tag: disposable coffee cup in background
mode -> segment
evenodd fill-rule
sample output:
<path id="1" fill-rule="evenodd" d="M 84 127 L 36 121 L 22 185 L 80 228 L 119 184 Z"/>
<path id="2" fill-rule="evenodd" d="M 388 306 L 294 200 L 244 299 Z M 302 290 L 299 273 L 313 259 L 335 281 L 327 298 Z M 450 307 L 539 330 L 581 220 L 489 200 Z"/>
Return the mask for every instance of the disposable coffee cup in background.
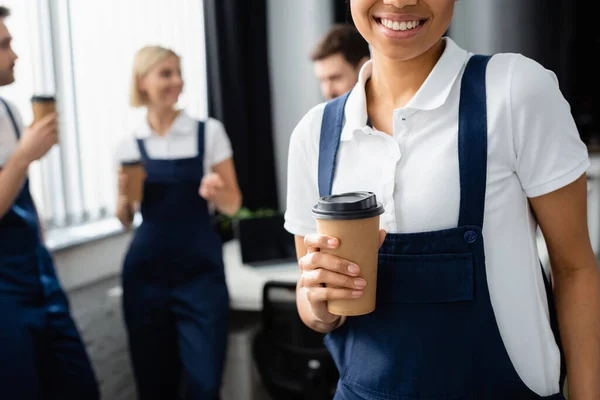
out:
<path id="1" fill-rule="evenodd" d="M 359 266 L 360 270 L 359 277 L 363 278 L 367 283 L 361 298 L 342 300 L 329 300 L 327 305 L 330 313 L 343 316 L 354 316 L 367 314 L 375 310 L 376 302 L 377 270 L 378 259 L 380 215 L 385 211 L 382 204 L 377 202 L 375 194 L 371 192 L 352 192 L 322 197 L 312 209 L 312 213 L 316 220 L 318 232 L 339 239 L 339 246 L 335 249 L 320 249 L 321 252 L 332 254 L 352 262 Z"/>
<path id="2" fill-rule="evenodd" d="M 142 202 L 143 198 L 144 183 L 146 176 L 145 169 L 140 161 L 134 161 L 130 162 L 121 162 L 121 171 L 127 176 L 127 198 L 130 203 Z"/>
<path id="3" fill-rule="evenodd" d="M 34 95 L 31 99 L 33 114 L 33 123 L 37 122 L 48 114 L 56 112 L 56 100 L 54 96 L 40 95 Z"/>

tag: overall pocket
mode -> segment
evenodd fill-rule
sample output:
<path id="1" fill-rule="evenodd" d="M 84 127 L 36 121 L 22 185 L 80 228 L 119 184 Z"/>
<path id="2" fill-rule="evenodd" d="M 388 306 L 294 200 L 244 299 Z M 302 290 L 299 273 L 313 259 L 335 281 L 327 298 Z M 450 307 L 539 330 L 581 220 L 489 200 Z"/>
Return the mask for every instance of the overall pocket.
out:
<path id="1" fill-rule="evenodd" d="M 346 385 L 368 397 L 383 399 L 443 399 L 464 398 L 471 389 L 472 363 L 472 315 L 474 292 L 474 261 L 471 253 L 456 254 L 406 255 L 380 254 L 377 287 L 377 303 L 375 312 L 359 317 L 349 318 L 347 322 L 352 339 L 348 355 L 346 372 L 343 380 Z"/>

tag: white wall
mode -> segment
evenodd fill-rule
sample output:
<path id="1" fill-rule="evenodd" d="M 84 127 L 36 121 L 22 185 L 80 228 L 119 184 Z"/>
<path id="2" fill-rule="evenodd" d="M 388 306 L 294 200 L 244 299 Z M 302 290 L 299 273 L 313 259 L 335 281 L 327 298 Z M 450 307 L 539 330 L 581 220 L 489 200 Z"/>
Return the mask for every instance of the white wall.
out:
<path id="1" fill-rule="evenodd" d="M 280 209 L 285 210 L 287 179 L 287 156 L 290 136 L 296 124 L 309 109 L 323 101 L 318 84 L 313 72 L 310 54 L 315 44 L 330 27 L 333 22 L 333 6 L 330 0 L 268 0 L 268 36 L 272 110 L 276 171 Z"/>

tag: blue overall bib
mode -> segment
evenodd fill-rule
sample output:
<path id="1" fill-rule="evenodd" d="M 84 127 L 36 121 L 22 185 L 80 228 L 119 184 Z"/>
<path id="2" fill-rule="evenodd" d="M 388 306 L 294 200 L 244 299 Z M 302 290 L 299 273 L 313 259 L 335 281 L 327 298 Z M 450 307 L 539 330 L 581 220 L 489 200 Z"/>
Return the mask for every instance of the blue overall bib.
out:
<path id="1" fill-rule="evenodd" d="M 51 256 L 41 241 L 37 213 L 29 189 L 29 182 L 27 178 L 22 188 L 10 209 L 0 220 L 0 398 L 7 400 L 68 399 L 99 399 L 96 380 L 85 349 L 77 329 L 70 315 L 68 301 L 56 276 Z M 18 139 L 20 138 L 20 130 L 10 109 L 4 100 L 0 99 L 7 111 Z"/>
<path id="2" fill-rule="evenodd" d="M 143 222 L 137 230 L 125 259 L 123 273 L 123 301 L 125 320 L 129 336 L 130 352 L 140 400 L 178 398 L 182 369 L 187 399 L 209 400 L 218 398 L 225 355 L 228 327 L 229 300 L 222 259 L 222 243 L 211 227 L 207 202 L 199 194 L 199 187 L 203 174 L 204 140 L 204 122 L 198 124 L 198 155 L 192 158 L 180 159 L 150 159 L 142 140 L 138 140 L 138 146 L 147 175 L 141 207 Z"/>
<path id="3" fill-rule="evenodd" d="M 381 399 L 408 400 L 418 399 L 439 400 L 487 399 L 502 400 L 525 400 L 542 398 L 527 387 L 514 369 L 499 333 L 488 289 L 482 231 L 486 188 L 487 144 L 486 69 L 489 57 L 476 55 L 469 60 L 462 81 L 460 99 L 458 145 L 461 195 L 459 221 L 456 228 L 432 232 L 401 234 L 388 234 L 379 253 L 376 309 L 372 314 L 348 318 L 344 325 L 328 334 L 325 341 L 339 369 L 340 378 L 335 400 Z M 344 106 L 348 94 L 330 102 L 326 107 L 321 132 L 318 176 L 320 196 L 331 194 L 336 158 L 344 117 Z M 560 393 L 547 399 L 565 399 Z"/>

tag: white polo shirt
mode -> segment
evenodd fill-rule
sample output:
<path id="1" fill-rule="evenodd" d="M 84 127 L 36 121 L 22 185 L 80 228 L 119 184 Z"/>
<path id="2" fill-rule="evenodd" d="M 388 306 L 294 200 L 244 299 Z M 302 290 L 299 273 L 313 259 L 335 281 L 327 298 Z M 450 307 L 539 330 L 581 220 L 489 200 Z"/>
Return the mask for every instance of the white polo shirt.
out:
<path id="1" fill-rule="evenodd" d="M 146 119 L 131 133 L 121 140 L 116 153 L 116 162 L 137 161 L 141 159 L 137 139 L 143 139 L 149 157 L 155 159 L 178 159 L 195 157 L 198 153 L 197 133 L 198 129 L 198 122 L 182 110 L 175 120 L 166 135 L 159 135 L 153 132 Z M 213 166 L 231 157 L 233 153 L 230 141 L 221 122 L 212 118 L 205 121 L 204 143 L 204 174 L 210 172 Z"/>
<path id="2" fill-rule="evenodd" d="M 483 233 L 485 240 L 486 266 L 490 296 L 502 338 L 517 372 L 530 389 L 543 396 L 558 393 L 560 357 L 549 323 L 546 297 L 536 246 L 536 222 L 531 214 L 527 198 L 547 194 L 571 183 L 587 171 L 589 161 L 587 149 L 580 139 L 568 104 L 560 92 L 555 75 L 534 61 L 518 54 L 497 54 L 490 60 L 487 71 L 488 168 Z M 371 61 L 362 68 L 359 79 L 345 106 L 345 116 L 332 193 L 363 190 L 374 192 L 385 208 L 380 227 L 391 233 L 404 233 L 430 231 L 457 227 L 460 199 L 458 152 L 458 111 L 461 80 L 465 65 L 471 54 L 460 48 L 448 37 L 444 53 L 420 89 L 406 106 L 393 112 L 393 137 L 367 127 L 365 84 L 372 72 Z M 310 209 L 319 199 L 317 175 L 320 130 L 324 107 L 323 103 L 309 111 L 298 124 L 291 137 L 289 157 L 287 208 L 284 227 L 291 233 L 301 236 L 316 232 L 316 225 Z"/>
<path id="3" fill-rule="evenodd" d="M 7 110 L 4 104 L 0 103 L 0 167 L 6 163 L 6 162 L 16 149 L 17 145 L 17 139 L 15 130 Z M 23 124 L 21 116 L 16 107 L 11 103 L 5 99 L 9 106 L 12 112 L 17 124 L 23 133 Z"/>

